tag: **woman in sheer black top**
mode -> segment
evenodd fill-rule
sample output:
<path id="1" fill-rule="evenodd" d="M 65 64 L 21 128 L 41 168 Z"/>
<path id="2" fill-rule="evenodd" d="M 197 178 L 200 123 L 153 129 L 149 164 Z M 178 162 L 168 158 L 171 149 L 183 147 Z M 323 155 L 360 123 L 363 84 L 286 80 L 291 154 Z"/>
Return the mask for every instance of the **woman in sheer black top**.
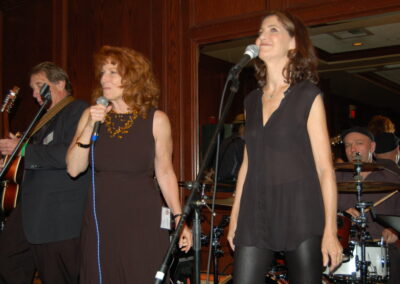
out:
<path id="1" fill-rule="evenodd" d="M 273 262 L 273 251 L 284 251 L 288 268 L 290 283 L 321 283 L 323 265 L 337 266 L 341 262 L 342 249 L 337 237 L 336 215 L 337 203 L 337 191 L 323 102 L 319 88 L 315 84 L 317 80 L 317 60 L 306 29 L 302 22 L 288 12 L 273 12 L 266 16 L 262 22 L 256 44 L 260 49 L 256 64 L 256 74 L 260 88 L 253 91 L 245 99 L 246 122 L 244 159 L 239 173 L 236 190 L 236 195 L 232 210 L 228 239 L 235 252 L 234 271 L 234 283 L 247 284 L 264 283 L 265 274 Z"/>

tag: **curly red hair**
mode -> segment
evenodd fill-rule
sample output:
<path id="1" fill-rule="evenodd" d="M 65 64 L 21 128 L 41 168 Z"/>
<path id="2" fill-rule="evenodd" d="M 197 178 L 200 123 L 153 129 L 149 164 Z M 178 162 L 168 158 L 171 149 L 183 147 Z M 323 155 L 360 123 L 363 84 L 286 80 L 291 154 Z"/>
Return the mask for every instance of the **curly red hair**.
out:
<path id="1" fill-rule="evenodd" d="M 94 101 L 99 97 L 103 95 L 103 91 L 100 81 L 102 74 L 102 68 L 107 62 L 117 66 L 118 72 L 122 78 L 123 99 L 129 107 L 131 111 L 137 111 L 142 118 L 146 118 L 150 108 L 158 108 L 159 88 L 152 70 L 150 62 L 147 58 L 140 53 L 130 48 L 109 46 L 104 46 L 94 55 L 94 64 L 96 80 L 96 85 L 92 95 Z"/>

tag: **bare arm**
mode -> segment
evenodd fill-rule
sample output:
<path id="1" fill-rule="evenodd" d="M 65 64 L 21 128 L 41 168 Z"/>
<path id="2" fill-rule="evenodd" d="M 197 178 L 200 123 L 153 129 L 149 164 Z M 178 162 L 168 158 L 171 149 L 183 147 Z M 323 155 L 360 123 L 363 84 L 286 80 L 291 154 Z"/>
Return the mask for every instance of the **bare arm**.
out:
<path id="1" fill-rule="evenodd" d="M 89 159 L 88 155 L 89 155 L 90 148 L 83 148 L 76 146 L 78 141 L 83 144 L 90 144 L 90 130 L 86 127 L 89 117 L 89 109 L 86 109 L 82 115 L 80 120 L 78 124 L 77 130 L 73 139 L 72 140 L 66 155 L 67 170 L 68 174 L 74 177 L 78 176 L 79 174 L 87 169 L 89 163 Z"/>
<path id="2" fill-rule="evenodd" d="M 243 159 L 238 175 L 236 186 L 234 202 L 232 208 L 230 219 L 229 227 L 229 231 L 227 237 L 227 238 L 232 249 L 234 250 L 235 248 L 233 241 L 235 234 L 237 225 L 237 221 L 239 213 L 240 203 L 243 190 L 243 187 L 245 179 L 247 174 L 248 164 L 248 160 L 247 149 L 245 145 Z"/>
<path id="3" fill-rule="evenodd" d="M 315 99 L 311 108 L 307 124 L 308 134 L 309 134 L 312 150 L 317 172 L 321 187 L 325 214 L 325 225 L 322 243 L 322 249 L 324 265 L 327 265 L 330 257 L 331 265 L 331 270 L 340 263 L 342 256 L 342 249 L 337 238 L 337 226 L 336 222 L 337 200 L 337 191 L 335 174 L 334 172 L 328 133 L 326 123 L 325 109 L 323 103 L 322 98 L 319 94 Z"/>
<path id="4" fill-rule="evenodd" d="M 161 188 L 162 193 L 170 209 L 172 210 L 173 214 L 182 213 L 179 198 L 179 193 L 176 175 L 175 174 L 172 163 L 172 142 L 170 122 L 166 114 L 160 111 L 156 111 L 154 118 L 153 129 L 153 133 L 155 140 L 155 171 L 157 179 Z"/>
<path id="5" fill-rule="evenodd" d="M 77 142 L 84 144 L 91 144 L 91 138 L 95 122 L 98 121 L 104 121 L 107 112 L 111 110 L 111 106 L 106 107 L 102 105 L 98 104 L 85 110 L 81 117 L 74 137 L 70 145 L 66 156 L 67 170 L 68 174 L 75 177 L 86 170 L 89 164 L 89 156 L 90 148 L 83 148 L 78 146 Z"/>
<path id="6" fill-rule="evenodd" d="M 178 214 L 182 213 L 182 210 L 179 198 L 179 193 L 177 179 L 173 168 L 172 159 L 172 152 L 173 146 L 171 134 L 171 128 L 169 120 L 167 116 L 164 112 L 157 110 L 154 115 L 153 130 L 153 134 L 155 141 L 155 173 L 164 198 L 168 206 L 171 210 L 173 214 Z M 180 247 L 185 247 L 184 249 L 187 253 L 192 243 L 192 238 L 190 230 L 186 227 L 185 227 L 182 233 L 181 238 L 179 243 Z M 179 222 L 179 217 L 174 221 Z"/>

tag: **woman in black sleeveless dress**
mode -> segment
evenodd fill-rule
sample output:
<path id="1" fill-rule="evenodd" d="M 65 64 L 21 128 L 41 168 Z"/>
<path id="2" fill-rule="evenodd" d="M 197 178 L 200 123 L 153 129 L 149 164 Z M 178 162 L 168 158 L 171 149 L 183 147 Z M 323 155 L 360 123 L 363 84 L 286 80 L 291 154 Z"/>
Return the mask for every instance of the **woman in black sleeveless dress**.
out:
<path id="1" fill-rule="evenodd" d="M 81 235 L 82 245 L 81 284 L 99 283 L 99 274 L 103 283 L 154 283 L 155 275 L 161 264 L 169 244 L 167 231 L 160 229 L 161 219 L 162 195 L 178 222 L 181 211 L 176 177 L 172 165 L 172 148 L 171 129 L 167 115 L 157 109 L 158 90 L 148 61 L 140 54 L 130 49 L 104 46 L 95 57 L 96 69 L 99 84 L 94 92 L 94 99 L 103 96 L 110 102 L 110 106 L 94 105 L 83 114 L 74 139 L 67 156 L 68 171 L 73 177 L 88 168 L 89 163 L 89 145 L 95 122 L 100 121 L 104 122 L 100 129 L 98 141 L 96 141 L 94 154 L 95 160 L 94 166 L 96 186 L 95 193 L 96 214 L 93 213 L 92 190 L 90 192 Z M 192 241 L 191 231 L 185 226 L 179 244 L 186 253 L 190 248 Z M 98 228 L 100 239 L 99 249 L 96 240 L 97 227 L 94 216 L 98 221 Z M 161 188 L 161 193 L 157 188 L 153 179 L 154 171 Z M 98 259 L 98 249 L 100 253 L 100 270 Z"/>
<path id="2" fill-rule="evenodd" d="M 305 26 L 296 18 L 287 12 L 275 12 L 264 17 L 256 43 L 260 50 L 256 64 L 256 74 L 260 88 L 250 93 L 245 100 L 246 121 L 244 158 L 239 174 L 236 190 L 236 195 L 232 210 L 228 239 L 235 252 L 234 267 L 234 284 L 250 284 L 264 283 L 265 275 L 273 261 L 273 251 L 284 251 L 288 270 L 290 283 L 308 284 L 321 283 L 322 275 L 322 265 L 327 265 L 330 260 L 331 269 L 341 262 L 342 249 L 337 238 L 336 218 L 337 192 L 321 91 L 313 84 L 317 82 L 316 65 L 317 61 Z"/>

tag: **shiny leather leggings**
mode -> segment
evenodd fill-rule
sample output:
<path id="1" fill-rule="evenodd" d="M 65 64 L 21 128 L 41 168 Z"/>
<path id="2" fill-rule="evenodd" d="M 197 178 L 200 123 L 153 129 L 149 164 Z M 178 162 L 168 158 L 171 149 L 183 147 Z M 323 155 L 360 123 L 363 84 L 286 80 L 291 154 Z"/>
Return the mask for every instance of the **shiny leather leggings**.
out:
<path id="1" fill-rule="evenodd" d="M 294 250 L 285 252 L 285 259 L 288 270 L 290 284 L 321 284 L 322 274 L 322 264 L 321 241 L 321 237 L 314 237 L 304 241 Z M 274 253 L 272 250 L 245 246 L 243 247 L 236 247 L 235 251 L 233 279 L 234 284 L 265 284 L 265 276 L 274 262 Z"/>

